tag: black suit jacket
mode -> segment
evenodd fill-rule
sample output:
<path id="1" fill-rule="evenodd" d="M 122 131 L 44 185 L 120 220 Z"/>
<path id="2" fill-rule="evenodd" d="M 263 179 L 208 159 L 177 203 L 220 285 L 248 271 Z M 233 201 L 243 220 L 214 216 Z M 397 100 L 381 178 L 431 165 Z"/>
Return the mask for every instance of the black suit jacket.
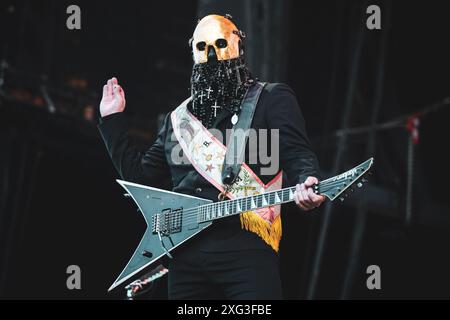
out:
<path id="1" fill-rule="evenodd" d="M 144 154 L 139 152 L 133 145 L 128 135 L 128 127 L 123 113 L 117 113 L 100 119 L 99 129 L 111 158 L 122 179 L 151 186 L 156 184 L 169 175 L 172 181 L 172 191 L 210 199 L 216 202 L 219 191 L 199 174 L 191 164 L 175 164 L 171 156 L 173 149 L 179 143 L 174 139 L 172 126 L 169 113 L 165 118 L 164 123 L 155 141 Z M 303 182 L 309 176 L 318 176 L 318 164 L 317 159 L 310 147 L 302 114 L 293 91 L 286 84 L 272 84 L 266 86 L 261 93 L 252 122 L 252 129 L 267 129 L 269 139 L 271 129 L 279 129 L 279 166 L 284 172 L 283 178 L 285 186 Z M 238 216 L 214 221 L 214 225 L 198 236 L 196 241 L 191 241 L 192 245 L 196 242 L 200 250 L 211 251 L 224 251 L 244 249 L 266 249 L 270 247 L 256 235 L 241 228 Z M 213 126 L 221 131 L 224 136 L 227 129 L 231 129 L 231 114 L 224 110 L 218 116 Z M 270 181 L 275 175 L 261 175 L 260 169 L 270 165 L 262 165 L 259 156 L 256 164 L 248 164 L 251 168 L 261 179 L 265 183 Z M 247 144 L 246 163 L 249 158 L 249 148 Z M 270 148 L 271 142 L 268 138 L 266 151 Z"/>

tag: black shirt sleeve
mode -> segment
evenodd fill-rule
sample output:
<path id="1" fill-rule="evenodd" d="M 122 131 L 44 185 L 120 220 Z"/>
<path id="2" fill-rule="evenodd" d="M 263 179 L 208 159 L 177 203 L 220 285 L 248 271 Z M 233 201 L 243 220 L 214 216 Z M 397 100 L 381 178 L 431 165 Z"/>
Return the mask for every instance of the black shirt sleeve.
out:
<path id="1" fill-rule="evenodd" d="M 128 133 L 128 125 L 123 113 L 119 112 L 100 119 L 98 128 L 104 141 L 109 154 L 115 167 L 119 173 L 122 179 L 133 182 L 150 185 L 156 185 L 163 179 L 167 177 L 170 173 L 165 155 L 164 144 L 169 114 L 165 118 L 164 123 L 155 141 L 145 153 L 140 152 L 132 143 Z"/>
<path id="2" fill-rule="evenodd" d="M 266 120 L 270 129 L 279 129 L 279 145 L 280 163 L 281 169 L 285 172 L 290 183 L 295 184 L 304 182 L 308 176 L 314 176 L 318 178 L 318 161 L 316 156 L 311 149 L 309 140 L 306 132 L 305 123 L 303 116 L 295 95 L 291 88 L 284 84 L 273 84 L 267 89 L 271 92 L 268 97 L 266 108 Z"/>

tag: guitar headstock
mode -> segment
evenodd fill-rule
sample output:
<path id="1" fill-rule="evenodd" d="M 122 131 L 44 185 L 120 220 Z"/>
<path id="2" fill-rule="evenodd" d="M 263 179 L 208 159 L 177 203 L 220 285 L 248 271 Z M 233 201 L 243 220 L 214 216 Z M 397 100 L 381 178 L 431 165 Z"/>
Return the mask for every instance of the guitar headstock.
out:
<path id="1" fill-rule="evenodd" d="M 324 195 L 332 201 L 338 198 L 343 202 L 349 194 L 353 192 L 355 185 L 360 188 L 367 182 L 367 177 L 370 173 L 370 170 L 373 165 L 373 158 L 371 158 L 357 166 L 345 172 L 335 176 L 322 181 L 314 187 L 315 193 Z"/>

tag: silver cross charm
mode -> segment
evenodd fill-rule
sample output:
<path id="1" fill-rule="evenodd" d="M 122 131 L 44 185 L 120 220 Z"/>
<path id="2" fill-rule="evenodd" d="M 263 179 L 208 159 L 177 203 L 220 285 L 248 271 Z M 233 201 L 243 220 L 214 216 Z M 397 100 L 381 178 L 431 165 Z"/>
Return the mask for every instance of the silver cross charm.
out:
<path id="1" fill-rule="evenodd" d="M 203 104 L 203 98 L 205 95 L 203 92 L 203 90 L 200 95 L 197 96 L 200 97 L 201 101 L 200 99 L 200 104 Z"/>
<path id="2" fill-rule="evenodd" d="M 210 96 L 210 93 L 214 91 L 215 90 L 210 89 L 212 88 L 210 87 L 204 91 L 207 91 L 208 92 L 207 96 L 208 100 Z"/>
<path id="3" fill-rule="evenodd" d="M 217 108 L 221 108 L 222 107 L 217 105 L 217 100 L 216 100 L 214 105 L 210 107 L 214 108 L 214 117 L 218 116 L 217 115 Z"/>

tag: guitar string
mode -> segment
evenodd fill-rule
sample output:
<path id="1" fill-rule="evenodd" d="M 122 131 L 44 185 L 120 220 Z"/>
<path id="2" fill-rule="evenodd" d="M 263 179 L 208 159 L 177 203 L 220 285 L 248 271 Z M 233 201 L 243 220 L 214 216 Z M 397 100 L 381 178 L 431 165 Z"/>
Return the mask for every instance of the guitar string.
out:
<path id="1" fill-rule="evenodd" d="M 219 202 L 223 206 L 239 199 L 245 199 L 245 201 L 249 201 L 253 197 L 262 197 L 262 195 L 267 196 L 275 196 L 275 193 L 282 192 L 282 196 L 291 189 L 295 192 L 295 186 L 291 186 L 293 187 L 289 187 L 254 196 L 250 196 L 241 198 L 233 199 L 229 199 L 225 201 L 212 203 L 203 205 L 198 207 L 190 208 L 183 211 L 183 215 L 186 215 L 186 217 L 193 216 L 197 219 L 201 212 L 200 213 L 199 207 L 205 207 L 205 210 L 209 210 L 206 208 L 211 205 L 212 211 L 216 210 Z M 321 194 L 323 194 L 340 184 L 343 184 L 344 181 L 337 180 L 329 182 L 325 180 L 320 182 L 320 186 Z M 367 174 L 369 168 L 365 168 L 359 175 L 359 176 L 353 179 L 344 179 L 349 181 L 350 185 L 355 183 L 362 178 Z M 243 212 L 250 211 L 253 209 L 242 211 Z M 356 171 L 360 170 L 357 167 Z M 277 203 L 272 204 L 277 206 Z M 210 217 L 213 214 L 209 213 Z M 345 188 L 349 186 L 344 185 Z M 292 201 L 293 199 L 288 200 Z M 255 200 L 258 201 L 258 199 Z"/>
<path id="2" fill-rule="evenodd" d="M 242 197 L 244 198 L 231 199 L 224 201 L 211 203 L 188 209 L 182 211 L 182 215 L 178 214 L 174 212 L 168 213 L 168 222 L 173 225 L 178 218 L 179 221 L 183 214 L 184 218 L 180 220 L 186 224 L 184 225 L 209 221 L 249 211 L 269 206 L 272 206 L 293 201 L 293 198 L 288 197 L 288 201 L 283 201 L 265 206 L 261 206 L 256 205 L 257 208 L 250 208 L 249 210 L 234 210 L 235 205 L 237 209 L 240 201 L 240 205 L 242 208 L 244 203 L 247 208 L 249 200 L 251 206 L 252 197 L 253 197 L 253 203 L 258 203 L 263 201 L 263 197 L 268 200 L 265 202 L 271 202 L 271 196 L 275 202 L 275 196 L 277 193 L 281 193 L 281 198 L 284 199 L 287 193 L 295 192 L 296 188 L 297 187 L 294 186 L 254 196 Z M 321 194 L 323 194 L 340 184 L 343 184 L 343 181 L 337 180 L 329 182 L 325 180 L 320 183 L 320 188 Z M 349 181 L 350 185 L 348 186 L 344 185 L 345 188 L 355 183 L 366 175 L 369 168 L 366 168 L 359 176 Z M 218 215 L 219 206 L 221 211 L 225 210 L 232 211 L 231 213 Z"/>
<path id="3" fill-rule="evenodd" d="M 180 220 L 182 214 L 185 218 L 183 222 L 186 225 L 202 222 L 210 221 L 221 218 L 261 208 L 264 206 L 256 208 L 252 208 L 244 210 L 234 210 L 240 200 L 240 207 L 248 207 L 248 203 L 249 201 L 251 206 L 251 198 L 253 197 L 254 203 L 262 202 L 262 196 L 266 197 L 268 203 L 275 199 L 275 193 L 281 193 L 281 197 L 284 199 L 291 189 L 295 193 L 295 186 L 294 186 L 259 195 L 227 200 L 222 202 L 216 202 L 184 210 L 181 215 L 174 212 L 172 213 L 168 213 L 169 216 L 168 221 L 173 225 L 177 219 Z M 323 186 L 321 186 L 321 192 L 322 194 L 328 191 L 337 185 L 342 184 L 342 181 L 336 181 L 332 182 L 328 182 Z M 278 203 L 274 203 L 265 207 L 272 206 L 293 201 L 293 198 L 289 197 L 287 201 L 282 201 Z M 218 215 L 219 207 L 221 211 L 225 211 L 225 209 L 232 213 Z M 361 176 L 351 181 L 352 185 L 364 175 Z M 200 218 L 203 214 L 205 216 L 204 220 Z M 203 210 L 199 209 L 202 207 L 204 208 Z"/>
<path id="4" fill-rule="evenodd" d="M 254 203 L 262 201 L 262 195 L 266 196 L 269 195 L 268 201 L 271 202 L 271 197 L 275 198 L 275 192 L 281 192 L 283 198 L 287 195 L 289 195 L 289 189 L 295 189 L 292 187 L 276 190 L 274 193 L 269 193 L 246 197 L 243 198 L 231 199 L 224 201 L 207 204 L 197 207 L 185 209 L 182 213 L 182 215 L 185 216 L 185 224 L 199 223 L 198 222 L 200 215 L 205 215 L 205 217 L 209 217 L 216 216 L 214 217 L 219 218 L 230 216 L 249 211 L 256 209 L 257 208 L 248 208 L 247 210 L 243 210 L 218 216 L 217 214 L 212 214 L 216 211 L 217 213 L 218 206 L 222 206 L 221 210 L 224 211 L 226 206 L 229 212 L 234 210 L 235 207 L 237 207 L 237 201 L 240 201 L 241 208 L 246 208 L 251 206 L 251 197 L 259 197 L 261 198 L 254 199 Z M 170 215 L 176 218 L 177 214 L 175 213 L 170 213 Z M 283 202 L 289 202 L 293 200 L 289 196 L 289 200 Z M 209 218 L 199 222 L 205 222 L 210 220 Z M 201 206 L 205 209 L 200 210 Z M 277 205 L 276 203 L 269 206 Z"/>
<path id="5" fill-rule="evenodd" d="M 238 200 L 242 209 L 244 203 L 247 208 L 247 202 L 251 202 L 251 198 L 254 197 L 254 203 L 260 202 L 265 195 L 267 203 L 271 201 L 271 196 L 275 201 L 275 194 L 281 192 L 282 200 L 291 190 L 295 193 L 295 186 L 293 186 L 263 194 L 233 199 L 229 199 L 225 201 L 211 203 L 188 209 L 182 211 L 181 215 L 174 212 L 168 213 L 169 217 L 169 223 L 174 224 L 177 219 L 179 220 L 183 215 L 185 219 L 183 221 L 185 225 L 194 224 L 201 222 L 211 221 L 215 219 L 235 215 L 260 208 L 251 208 L 247 210 L 242 210 L 233 212 L 235 207 L 237 208 Z M 331 182 L 327 182 L 323 185 L 320 185 L 321 193 L 322 194 L 332 189 L 336 186 L 343 183 L 343 181 L 335 181 Z M 293 198 L 289 197 L 287 201 L 282 201 L 278 203 L 274 203 L 264 207 L 272 206 L 293 201 Z M 220 211 L 225 211 L 225 207 L 231 213 L 219 215 L 217 213 L 220 205 Z M 363 177 L 365 173 L 363 173 L 357 178 L 350 180 L 350 184 L 354 184 L 355 182 Z M 204 220 L 200 219 L 203 214 L 205 217 L 213 217 Z M 203 210 L 199 209 L 203 206 Z M 263 206 L 259 207 L 263 209 Z"/>
<path id="6" fill-rule="evenodd" d="M 218 211 L 213 210 L 210 212 L 199 212 L 199 214 L 194 214 L 194 218 L 193 216 L 186 218 L 185 225 L 195 224 L 215 220 L 220 218 L 224 218 L 247 212 L 253 211 L 258 209 L 263 208 L 262 206 L 257 208 L 248 208 L 248 203 L 246 203 L 246 210 L 235 210 L 236 205 L 229 203 L 222 206 L 222 211 L 225 211 L 225 206 L 230 213 L 226 214 L 219 215 L 215 213 Z M 266 207 L 274 206 L 293 201 L 293 198 L 289 198 L 288 200 L 283 201 L 269 205 L 265 206 Z M 204 214 L 204 218 L 200 217 Z"/>

